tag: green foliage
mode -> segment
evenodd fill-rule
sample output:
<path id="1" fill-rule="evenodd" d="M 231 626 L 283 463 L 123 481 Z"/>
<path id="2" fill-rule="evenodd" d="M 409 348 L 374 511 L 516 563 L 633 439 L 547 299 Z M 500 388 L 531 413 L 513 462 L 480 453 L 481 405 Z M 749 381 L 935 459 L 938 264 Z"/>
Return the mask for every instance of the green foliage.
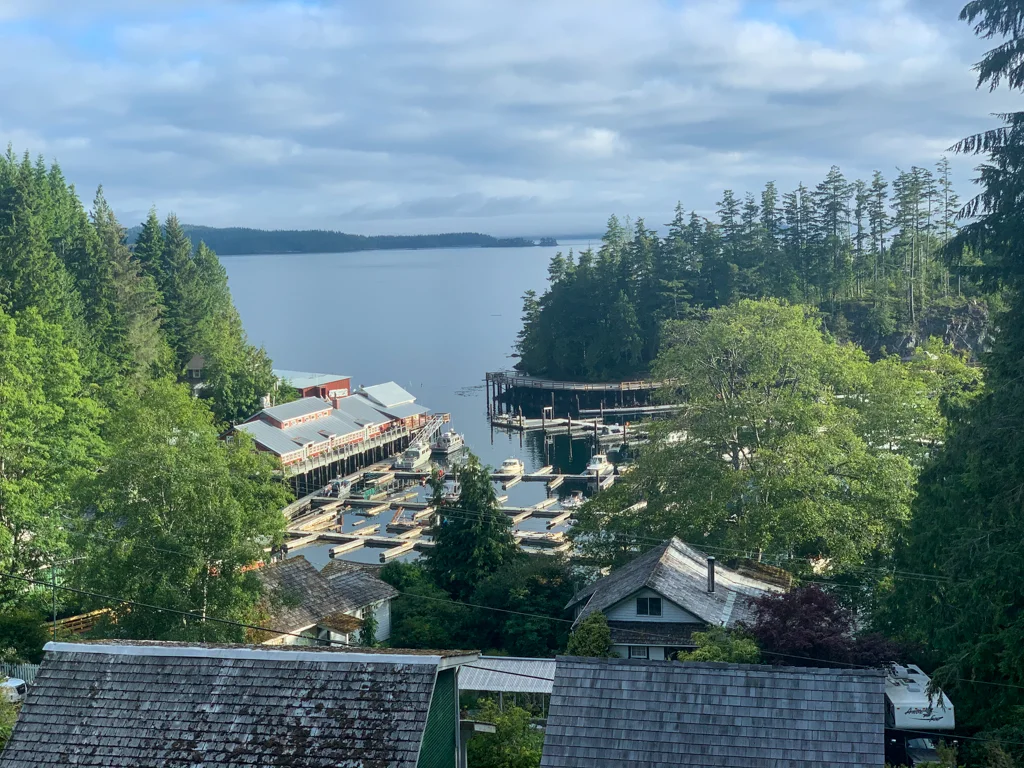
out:
<path id="1" fill-rule="evenodd" d="M 1010 309 L 999 320 L 997 342 L 986 363 L 986 391 L 963 406 L 958 422 L 939 454 L 923 474 L 906 545 L 898 553 L 897 568 L 927 575 L 927 580 L 895 579 L 885 611 L 877 618 L 881 627 L 927 647 L 936 665 L 932 678 L 956 703 L 958 727 L 1015 730 L 1019 741 L 1024 687 L 1024 546 L 1021 490 L 1024 486 L 1024 265 L 1019 246 L 1024 220 L 1019 202 L 1024 185 L 1024 113 L 1008 115 L 1002 128 L 965 139 L 958 147 L 965 152 L 985 152 L 989 155 L 980 168 L 981 194 L 966 207 L 975 218 L 951 244 L 951 258 L 969 243 L 986 266 L 978 270 L 986 281 L 1010 288 Z M 1013 89 L 1020 89 L 1019 52 L 1024 44 L 1020 26 L 1021 3 L 976 0 L 965 7 L 962 17 L 971 21 L 982 34 L 1008 38 L 992 49 L 978 66 L 979 82 L 996 85 L 1005 80 Z"/>
<path id="2" fill-rule="evenodd" d="M 694 213 L 687 217 L 680 203 L 663 239 L 638 220 L 632 231 L 612 215 L 598 254 L 587 251 L 575 258 L 558 253 L 551 261 L 548 290 L 539 298 L 532 292 L 524 297 L 523 327 L 515 347 L 521 359 L 517 367 L 532 374 L 571 379 L 619 379 L 645 373 L 660 349 L 661 323 L 746 298 L 776 297 L 826 310 L 837 330 L 850 315 L 858 318 L 846 330 L 850 338 L 879 354 L 881 342 L 903 330 L 918 333 L 925 310 L 966 294 L 978 295 L 965 238 L 955 238 L 958 203 L 949 175 L 949 163 L 943 158 L 934 172 L 917 166 L 899 174 L 890 186 L 877 171 L 872 180 L 849 183 L 835 165 L 812 191 L 802 186 L 781 196 L 772 182 L 763 189 L 759 201 L 749 194 L 743 201 L 730 189 L 723 193 L 714 223 Z"/>
<path id="3" fill-rule="evenodd" d="M 440 649 L 458 648 L 467 645 L 462 627 L 470 621 L 469 609 L 453 601 L 446 591 L 434 584 L 425 568 L 418 563 L 408 563 L 395 562 L 387 565 L 381 570 L 381 578 L 392 585 L 402 594 L 393 600 L 391 605 L 392 627 L 389 643 L 392 647 Z"/>
<path id="4" fill-rule="evenodd" d="M 488 468 L 482 465 L 475 456 L 471 455 L 459 472 L 460 496 L 455 507 L 441 507 L 431 534 L 435 544 L 424 556 L 425 563 L 435 582 L 456 599 L 464 601 L 469 598 L 477 584 L 487 577 L 520 557 L 521 553 L 511 534 L 511 525 L 507 517 L 500 510 Z"/>
<path id="5" fill-rule="evenodd" d="M 755 664 L 760 660 L 760 652 L 755 641 L 748 636 L 719 627 L 711 627 L 705 632 L 693 632 L 692 639 L 697 647 L 692 652 L 679 652 L 676 658 L 680 661 L 742 663 Z"/>
<path id="6" fill-rule="evenodd" d="M 10 738 L 17 720 L 20 707 L 18 705 L 4 701 L 0 701 L 0 749 L 1 751 Z"/>
<path id="7" fill-rule="evenodd" d="M 640 456 L 633 470 L 610 491 L 585 504 L 571 533 L 579 549 L 606 564 L 617 563 L 649 548 L 644 542 L 674 536 L 740 551 L 830 557 L 835 565 L 858 564 L 872 553 L 890 551 L 908 515 L 914 480 L 928 446 L 943 436 L 943 422 L 923 380 L 912 369 L 891 358 L 872 364 L 859 348 L 839 344 L 822 332 L 815 312 L 775 300 L 742 302 L 708 312 L 707 319 L 667 323 L 655 375 L 676 381 L 678 390 L 666 396 L 686 401 L 686 408 Z M 644 499 L 646 508 L 631 506 Z"/>
<path id="8" fill-rule="evenodd" d="M 570 635 L 567 643 L 566 654 L 572 656 L 597 657 L 608 657 L 616 655 L 611 651 L 611 638 L 610 629 L 606 618 L 602 612 L 594 612 L 577 625 Z"/>
<path id="9" fill-rule="evenodd" d="M 284 485 L 272 481 L 272 462 L 240 434 L 228 442 L 220 441 L 209 410 L 183 386 L 168 380 L 157 380 L 140 396 L 126 396 L 108 428 L 109 457 L 104 470 L 82 489 L 82 502 L 94 511 L 83 541 L 88 553 L 78 575 L 88 589 L 174 609 L 239 621 L 247 619 L 259 594 L 253 575 L 241 569 L 262 557 L 264 547 L 281 541 L 284 523 L 280 510 L 288 500 Z M 116 636 L 157 639 L 242 640 L 242 630 L 152 610 L 115 605 L 116 621 L 103 631 Z"/>
<path id="10" fill-rule="evenodd" d="M 50 633 L 45 625 L 45 617 L 36 611 L 26 609 L 17 608 L 0 612 L 0 649 L 13 650 L 14 659 L 37 664 L 43 659 L 43 647 L 50 638 Z"/>
<path id="11" fill-rule="evenodd" d="M 74 350 L 67 347 L 62 327 L 45 322 L 34 308 L 28 308 L 16 319 L 0 310 L 0 499 L 0 570 L 25 577 L 37 578 L 41 569 L 69 554 L 61 516 L 71 512 L 70 489 L 95 470 L 103 449 L 97 433 L 102 415 L 101 407 L 87 395 L 83 369 Z M 6 579 L 0 585 L 0 604 L 26 593 L 26 584 Z"/>
<path id="12" fill-rule="evenodd" d="M 367 609 L 363 618 L 363 623 L 360 632 L 359 644 L 363 646 L 372 647 L 377 644 L 377 639 L 378 623 L 374 609 L 372 607 Z"/>
<path id="13" fill-rule="evenodd" d="M 513 560 L 501 569 L 481 581 L 472 594 L 470 602 L 497 610 L 477 610 L 471 635 L 475 641 L 475 646 L 484 649 L 499 648 L 512 656 L 535 657 L 552 657 L 563 648 L 567 640 L 569 624 L 564 618 L 563 609 L 575 592 L 568 563 L 562 559 L 545 555 L 537 555 Z"/>
<path id="14" fill-rule="evenodd" d="M 483 699 L 475 716 L 479 720 L 494 724 L 497 731 L 493 734 L 477 734 L 468 743 L 468 763 L 475 768 L 537 768 L 540 764 L 544 738 L 543 730 L 531 726 L 530 714 L 527 710 L 514 706 L 506 707 L 503 712 L 493 700 Z"/>

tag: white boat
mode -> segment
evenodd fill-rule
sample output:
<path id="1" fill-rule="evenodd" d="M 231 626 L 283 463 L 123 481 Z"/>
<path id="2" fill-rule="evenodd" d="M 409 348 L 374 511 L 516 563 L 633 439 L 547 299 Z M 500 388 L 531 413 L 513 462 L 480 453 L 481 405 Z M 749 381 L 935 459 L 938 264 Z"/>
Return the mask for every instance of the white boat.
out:
<path id="1" fill-rule="evenodd" d="M 496 474 L 503 476 L 509 476 L 522 475 L 525 470 L 524 463 L 518 458 L 511 457 L 503 461 Z"/>
<path id="2" fill-rule="evenodd" d="M 591 458 L 586 467 L 584 474 L 590 476 L 603 476 L 614 472 L 614 465 L 610 462 L 605 454 L 596 454 Z"/>
<path id="3" fill-rule="evenodd" d="M 403 453 L 395 463 L 395 468 L 401 470 L 414 470 L 429 462 L 431 454 L 430 447 L 424 444 L 417 443 L 409 446 Z"/>
<path id="4" fill-rule="evenodd" d="M 462 435 L 453 431 L 450 431 L 440 435 L 436 441 L 431 446 L 432 453 L 448 455 L 462 449 L 465 445 L 465 441 Z"/>
<path id="5" fill-rule="evenodd" d="M 572 510 L 577 509 L 585 503 L 586 499 L 582 492 L 577 490 L 572 492 L 569 496 L 561 500 L 560 503 L 561 508 L 568 510 Z"/>
<path id="6" fill-rule="evenodd" d="M 623 426 L 612 424 L 614 425 L 603 425 L 600 429 L 600 435 L 604 437 L 618 436 L 622 436 L 625 431 Z"/>

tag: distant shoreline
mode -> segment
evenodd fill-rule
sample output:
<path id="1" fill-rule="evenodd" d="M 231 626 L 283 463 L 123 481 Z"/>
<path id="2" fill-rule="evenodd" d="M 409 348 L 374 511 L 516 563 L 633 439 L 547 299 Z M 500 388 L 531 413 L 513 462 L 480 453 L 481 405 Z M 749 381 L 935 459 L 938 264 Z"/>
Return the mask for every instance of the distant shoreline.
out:
<path id="1" fill-rule="evenodd" d="M 501 248 L 554 247 L 560 245 L 555 237 L 509 237 L 501 238 L 474 232 L 409 235 L 364 236 L 324 230 L 262 230 L 247 228 L 220 228 L 192 225 L 181 226 L 196 247 L 201 242 L 221 256 L 264 255 L 292 255 L 322 253 L 347 253 L 386 250 L 417 250 L 467 248 Z M 127 241 L 133 244 L 141 229 L 141 225 L 127 230 Z"/>

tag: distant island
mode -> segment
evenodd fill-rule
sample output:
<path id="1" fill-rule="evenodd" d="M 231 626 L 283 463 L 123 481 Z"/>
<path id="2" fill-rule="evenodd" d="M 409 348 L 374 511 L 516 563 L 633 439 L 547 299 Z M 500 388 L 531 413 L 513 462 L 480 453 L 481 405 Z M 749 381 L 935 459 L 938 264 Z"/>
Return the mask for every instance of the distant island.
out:
<path id="1" fill-rule="evenodd" d="M 544 237 L 538 240 L 522 237 L 500 238 L 478 233 L 451 233 L 427 235 L 395 235 L 365 236 L 325 230 L 265 230 L 235 227 L 219 228 L 187 224 L 181 226 L 195 245 L 201 241 L 221 256 L 256 254 L 353 252 L 371 250 L 489 247 L 499 248 L 506 247 L 554 246 L 558 244 L 556 238 Z M 128 229 L 128 241 L 133 244 L 141 229 L 141 225 Z"/>

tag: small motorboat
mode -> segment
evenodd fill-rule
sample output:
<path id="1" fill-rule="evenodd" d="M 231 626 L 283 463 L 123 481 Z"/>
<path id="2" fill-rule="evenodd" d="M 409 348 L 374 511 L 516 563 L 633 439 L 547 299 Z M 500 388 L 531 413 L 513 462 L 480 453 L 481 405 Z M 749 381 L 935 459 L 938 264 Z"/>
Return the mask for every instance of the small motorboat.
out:
<path id="1" fill-rule="evenodd" d="M 448 455 L 462 449 L 465 445 L 465 440 L 462 435 L 453 431 L 449 431 L 439 436 L 437 440 L 431 445 L 432 452 L 436 454 Z"/>
<path id="2" fill-rule="evenodd" d="M 425 445 L 417 443 L 409 446 L 395 463 L 394 468 L 401 470 L 414 470 L 425 464 L 430 460 L 431 452 L 429 447 Z"/>
<path id="3" fill-rule="evenodd" d="M 582 492 L 577 490 L 572 492 L 570 495 L 560 501 L 561 508 L 568 510 L 574 510 L 579 508 L 585 503 L 586 499 Z"/>
<path id="4" fill-rule="evenodd" d="M 503 476 L 509 476 L 522 475 L 525 470 L 524 463 L 519 458 L 511 457 L 503 461 L 496 474 Z"/>
<path id="5" fill-rule="evenodd" d="M 614 465 L 608 459 L 607 455 L 603 454 L 596 454 L 591 458 L 586 467 L 584 474 L 590 476 L 602 476 L 614 472 Z"/>

